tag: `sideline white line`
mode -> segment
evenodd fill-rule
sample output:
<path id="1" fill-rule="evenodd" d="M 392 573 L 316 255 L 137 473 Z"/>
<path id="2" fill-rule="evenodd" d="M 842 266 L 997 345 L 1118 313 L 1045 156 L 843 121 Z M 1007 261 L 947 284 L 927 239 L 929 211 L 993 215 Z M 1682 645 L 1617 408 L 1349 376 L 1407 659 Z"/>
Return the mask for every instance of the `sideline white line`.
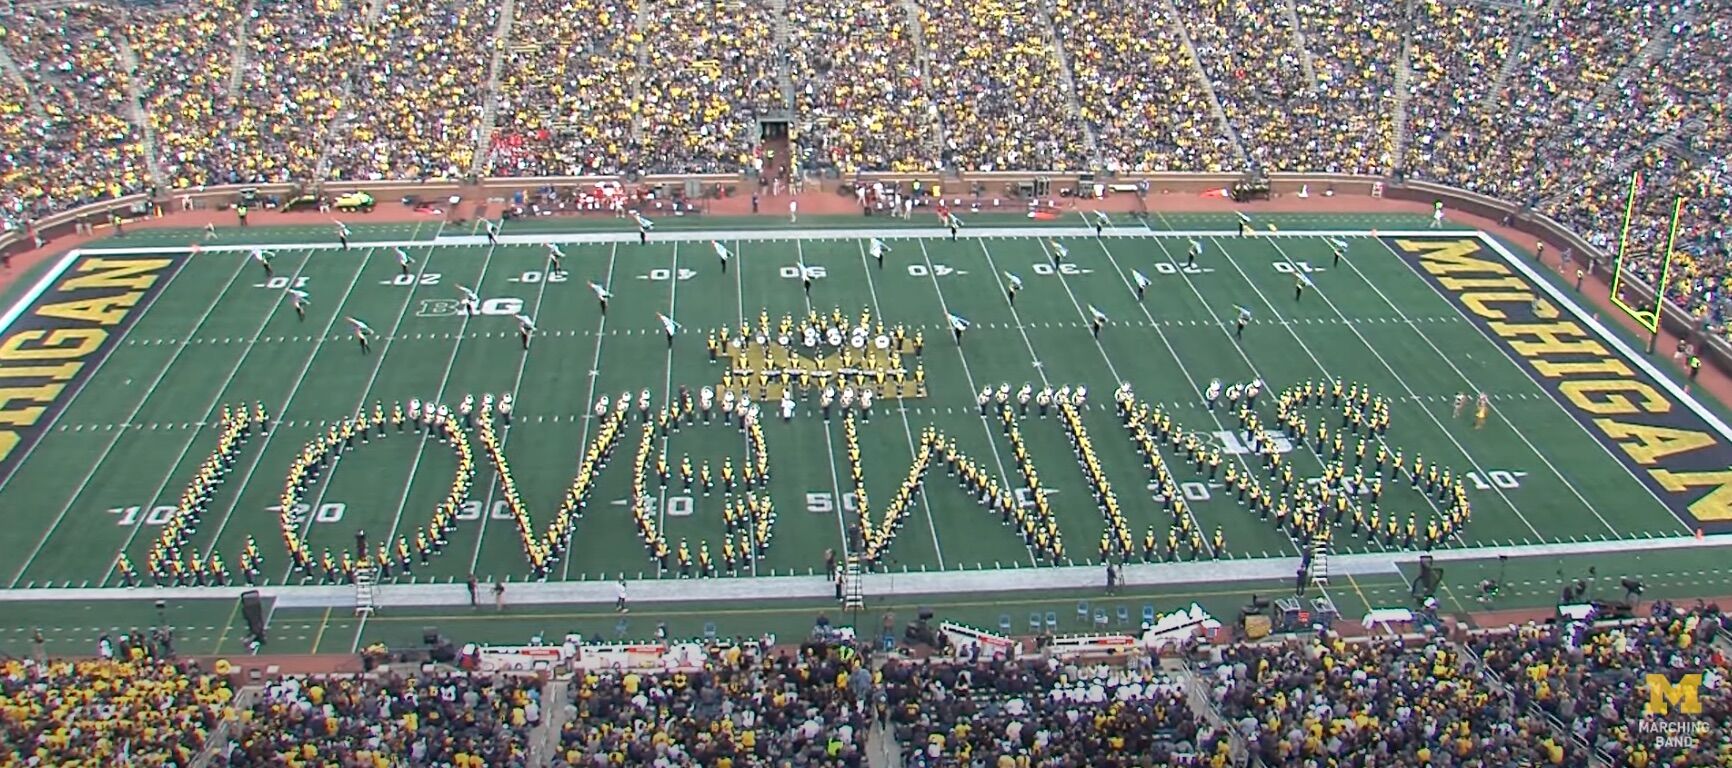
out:
<path id="1" fill-rule="evenodd" d="M 15 588 L 28 568 L 43 549 L 46 543 L 58 529 L 69 512 L 83 495 L 100 468 L 109 458 L 123 437 L 127 434 L 126 430 L 117 430 L 114 437 L 90 466 L 66 503 L 57 514 L 53 522 L 44 532 L 30 553 L 19 567 L 8 587 Z M 189 345 L 185 342 L 193 337 L 210 318 L 223 296 L 233 289 L 236 282 L 247 269 L 249 261 L 240 259 L 236 269 L 222 290 L 205 308 L 200 318 L 177 346 L 174 353 L 148 385 L 139 389 L 141 396 L 122 423 L 132 423 L 149 401 L 152 395 Z M 139 526 L 144 525 L 143 520 L 148 516 L 149 506 L 141 511 Z M 184 263 L 179 266 L 176 276 L 182 271 L 190 270 L 193 265 Z M 157 294 L 159 298 L 168 289 L 167 285 Z M 168 470 L 168 476 L 172 479 L 175 467 Z M 207 422 L 209 411 L 215 407 L 214 400 L 211 408 L 207 410 Z M 215 395 L 220 398 L 221 390 Z M 95 378 L 94 371 L 89 378 Z"/>
<path id="2" fill-rule="evenodd" d="M 582 405 L 583 415 L 581 419 L 583 424 L 578 449 L 578 463 L 581 464 L 589 446 L 590 436 L 590 426 L 594 421 L 592 408 L 595 402 L 603 347 L 606 336 L 607 314 L 602 311 L 595 336 L 597 340 L 591 366 L 587 374 L 589 381 L 588 393 Z M 576 528 L 575 523 L 563 544 L 561 559 L 562 580 L 569 580 L 572 559 L 571 538 Z M 618 245 L 614 243 L 609 252 L 607 272 L 602 284 L 604 289 L 611 291 L 617 257 Z"/>

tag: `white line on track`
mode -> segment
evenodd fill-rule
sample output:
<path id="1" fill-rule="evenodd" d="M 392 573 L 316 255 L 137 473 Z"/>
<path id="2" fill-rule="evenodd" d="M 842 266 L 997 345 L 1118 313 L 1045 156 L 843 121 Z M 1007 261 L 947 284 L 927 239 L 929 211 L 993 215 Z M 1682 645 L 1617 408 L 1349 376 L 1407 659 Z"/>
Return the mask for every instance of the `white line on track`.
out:
<path id="1" fill-rule="evenodd" d="M 117 431 L 115 438 L 110 441 L 96 461 L 92 464 L 70 499 L 20 566 L 10 586 L 15 588 L 25 572 L 42 550 L 54 531 L 58 529 L 68 513 L 78 502 L 88 488 L 90 482 L 118 445 L 125 432 Z M 144 393 L 123 423 L 130 423 L 140 414 L 158 385 L 160 385 L 186 348 L 183 343 L 157 374 L 154 380 L 140 391 Z M 213 422 L 212 416 L 218 408 L 223 394 L 246 359 L 250 346 L 239 358 L 206 407 L 201 421 Z M 244 258 L 218 298 L 212 301 L 189 334 L 188 338 L 207 322 L 223 296 L 233 289 L 235 283 L 247 269 L 249 262 Z M 164 489 L 175 479 L 179 463 L 179 459 L 168 469 L 162 482 L 151 497 L 150 505 L 145 507 L 146 511 L 154 508 Z M 117 551 L 124 552 L 144 525 L 148 515 L 140 515 L 137 523 L 129 532 L 124 544 Z M 270 312 L 266 313 L 254 335 L 259 336 L 287 292 L 279 292 Z M 196 441 L 199 431 L 194 431 L 181 453 L 182 460 Z M 312 260 L 310 253 L 296 269 L 295 276 Z M 191 269 L 194 265 L 186 264 L 181 269 Z M 294 283 L 293 275 L 289 282 Z"/>
<path id="2" fill-rule="evenodd" d="M 584 413 L 589 415 L 595 402 L 603 347 L 606 336 L 607 316 L 605 312 L 600 315 L 597 331 L 595 335 L 597 340 L 591 366 L 588 372 L 589 383 L 588 392 L 582 406 Z M 617 258 L 618 244 L 616 243 L 610 247 L 607 272 L 602 284 L 604 289 L 611 291 Z M 589 445 L 591 418 L 580 418 L 583 423 L 580 440 L 578 444 L 578 460 L 580 464 Z M 568 535 L 561 558 L 562 580 L 569 580 L 572 557 L 570 535 Z"/>

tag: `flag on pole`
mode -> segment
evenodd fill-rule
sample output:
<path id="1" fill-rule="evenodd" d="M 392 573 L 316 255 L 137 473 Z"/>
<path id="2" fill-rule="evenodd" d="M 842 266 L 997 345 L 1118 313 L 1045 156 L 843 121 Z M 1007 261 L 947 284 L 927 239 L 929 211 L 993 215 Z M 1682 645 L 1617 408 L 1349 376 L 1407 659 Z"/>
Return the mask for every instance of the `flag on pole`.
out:
<path id="1" fill-rule="evenodd" d="M 1004 274 L 1008 281 L 1010 286 L 1014 289 L 1020 289 L 1023 283 L 1022 279 L 1016 274 L 1006 271 Z"/>
<path id="2" fill-rule="evenodd" d="M 1110 215 L 1103 211 L 1095 210 L 1093 212 L 1098 222 L 1104 225 L 1111 224 L 1112 222 Z"/>
<path id="3" fill-rule="evenodd" d="M 307 302 L 309 295 L 307 292 L 292 288 L 289 288 L 288 292 L 296 303 Z"/>
<path id="4" fill-rule="evenodd" d="M 639 227 L 645 230 L 653 230 L 655 225 L 653 221 L 644 216 L 640 213 L 634 211 L 633 215 Z"/>
<path id="5" fill-rule="evenodd" d="M 466 302 L 474 303 L 478 302 L 478 296 L 470 289 L 464 285 L 458 284 L 456 287 L 459 293 L 462 295 Z"/>
<path id="6" fill-rule="evenodd" d="M 681 326 L 671 318 L 664 314 L 657 312 L 656 316 L 663 326 L 666 333 L 671 336 L 679 330 Z"/>
<path id="7" fill-rule="evenodd" d="M 1151 284 L 1148 278 L 1138 271 L 1133 270 L 1132 275 L 1136 285 L 1139 289 L 1146 288 Z"/>
<path id="8" fill-rule="evenodd" d="M 1236 305 L 1238 312 L 1238 317 L 1240 321 L 1248 321 L 1252 319 L 1252 310 L 1248 307 L 1240 305 Z"/>
<path id="9" fill-rule="evenodd" d="M 605 300 L 611 297 L 611 293 L 606 288 L 599 284 L 593 281 L 589 282 L 589 286 L 599 299 Z"/>
<path id="10" fill-rule="evenodd" d="M 718 241 L 712 239 L 712 244 L 716 254 L 720 260 L 726 262 L 732 255 L 726 247 Z"/>
<path id="11" fill-rule="evenodd" d="M 525 314 L 519 314 L 515 316 L 520 325 L 520 329 L 531 331 L 535 330 L 534 320 Z"/>
<path id="12" fill-rule="evenodd" d="M 351 316 L 345 318 L 349 322 L 354 329 L 356 333 L 363 334 L 373 334 L 372 329 L 365 323 Z"/>
<path id="13" fill-rule="evenodd" d="M 948 313 L 948 320 L 953 330 L 960 331 L 965 330 L 969 327 L 970 323 L 967 319 L 953 313 Z"/>
<path id="14" fill-rule="evenodd" d="M 880 239 L 876 238 L 872 238 L 870 242 L 871 253 L 875 256 L 880 253 L 893 250 Z"/>
<path id="15" fill-rule="evenodd" d="M 400 265 L 408 265 L 414 263 L 414 259 L 405 251 L 400 247 L 395 247 L 394 251 Z"/>
<path id="16" fill-rule="evenodd" d="M 1327 242 L 1338 251 L 1345 253 L 1349 247 L 1349 243 L 1341 238 L 1327 238 Z"/>
<path id="17" fill-rule="evenodd" d="M 1098 324 L 1105 324 L 1109 319 L 1106 314 L 1102 312 L 1092 305 L 1089 305 L 1088 308 L 1094 321 Z"/>
<path id="18" fill-rule="evenodd" d="M 1240 220 L 1244 223 L 1249 224 L 1251 223 L 1251 219 L 1248 215 L 1243 212 L 1239 211 L 1234 211 Z"/>
<path id="19" fill-rule="evenodd" d="M 949 226 L 960 228 L 960 227 L 964 226 L 964 222 L 960 219 L 961 218 L 953 213 L 948 215 L 948 218 L 947 222 Z"/>
<path id="20" fill-rule="evenodd" d="M 1296 270 L 1295 272 L 1297 279 L 1307 287 L 1314 287 L 1314 284 L 1310 277 L 1302 272 Z"/>
<path id="21" fill-rule="evenodd" d="M 1068 248 L 1061 243 L 1054 241 L 1049 241 L 1052 248 L 1062 260 L 1069 257 Z"/>

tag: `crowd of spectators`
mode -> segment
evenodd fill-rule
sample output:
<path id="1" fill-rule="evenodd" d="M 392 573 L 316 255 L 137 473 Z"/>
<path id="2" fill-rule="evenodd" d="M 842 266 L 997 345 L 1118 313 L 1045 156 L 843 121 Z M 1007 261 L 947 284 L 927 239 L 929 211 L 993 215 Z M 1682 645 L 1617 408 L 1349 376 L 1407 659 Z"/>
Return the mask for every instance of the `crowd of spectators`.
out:
<path id="1" fill-rule="evenodd" d="M 1086 768 L 1155 764 L 1162 765 L 1221 765 L 1230 749 L 1223 735 L 1212 731 L 1189 709 L 1182 686 L 1143 665 L 1076 665 L 1052 659 L 1014 661 L 998 658 L 966 664 L 891 661 L 881 671 L 892 732 L 903 748 L 904 764 L 912 768 L 970 765 L 1029 765 Z"/>
<path id="2" fill-rule="evenodd" d="M 541 681 L 538 677 L 445 672 L 422 676 L 339 676 L 285 677 L 267 684 L 262 698 L 252 708 L 241 713 L 239 726 L 216 764 L 222 766 L 388 766 L 455 766 L 459 768 L 522 768 L 529 763 L 528 733 L 541 721 Z"/>
<path id="3" fill-rule="evenodd" d="M 618 174 L 626 169 L 635 148 L 633 125 L 638 113 L 639 54 L 646 38 L 637 26 L 636 3 L 619 0 L 516 0 L 511 47 L 501 67 L 498 112 L 488 158 L 491 175 L 540 176 Z"/>
<path id="4" fill-rule="evenodd" d="M 1497 767 L 1520 765 L 1584 765 L 1585 753 L 1551 732 L 1545 721 L 1531 717 L 1462 667 L 1460 653 L 1442 640 L 1411 644 L 1396 640 L 1367 643 L 1311 637 L 1273 646 L 1234 646 L 1223 649 L 1220 660 L 1208 667 L 1223 717 L 1247 739 L 1252 752 L 1268 765 L 1402 766 Z"/>
<path id="5" fill-rule="evenodd" d="M 918 29 L 932 28 L 925 8 L 891 0 L 864 0 L 858 3 L 838 3 L 821 0 L 794 0 L 788 4 L 788 63 L 793 84 L 797 135 L 806 154 L 804 166 L 834 169 L 845 178 L 861 171 L 923 172 L 935 170 L 939 164 L 937 145 L 938 115 L 933 85 L 922 66 L 924 52 L 917 43 L 909 13 L 919 14 Z"/>
<path id="6" fill-rule="evenodd" d="M 1534 705 L 1559 720 L 1568 732 L 1614 757 L 1614 764 L 1643 768 L 1666 765 L 1732 765 L 1732 744 L 1721 731 L 1732 715 L 1732 689 L 1728 689 L 1728 661 L 1712 643 L 1725 624 L 1717 606 L 1700 605 L 1686 610 L 1663 602 L 1655 604 L 1652 617 L 1597 629 L 1586 624 L 1529 625 L 1477 638 L 1473 644 L 1486 666 L 1508 684 L 1519 707 Z M 1700 713 L 1651 712 L 1648 674 L 1662 674 L 1675 683 L 1688 674 L 1703 674 L 1696 700 L 1701 707 Z M 1659 739 L 1643 722 L 1663 721 L 1672 716 L 1707 723 L 1712 731 L 1690 742 Z"/>
<path id="7" fill-rule="evenodd" d="M 1081 171 L 1090 161 L 1084 126 L 1062 82 L 1060 60 L 1036 0 L 935 0 L 926 4 L 929 24 L 925 31 L 932 81 L 946 140 L 941 152 L 946 167 L 965 171 L 989 171 L 1028 168 Z"/>
<path id="8" fill-rule="evenodd" d="M 54 7 L 31 6 L 14 11 L 0 27 L 0 40 L 15 63 L 22 88 L 16 82 L 8 92 L 23 103 L 8 103 L 0 110 L 18 117 L 0 121 L 0 201 L 14 218 L 26 218 L 147 190 L 151 182 L 141 131 L 134 120 L 135 111 L 116 33 L 125 23 L 121 12 L 107 6 Z"/>
<path id="9" fill-rule="evenodd" d="M 1230 143 L 1210 108 L 1208 96 L 1192 72 L 1189 56 L 1165 15 L 1151 12 L 1138 0 L 1056 0 L 1052 19 L 1072 70 L 1081 117 L 1098 138 L 1103 166 L 1110 171 L 1224 171 L 1237 164 Z"/>
<path id="10" fill-rule="evenodd" d="M 196 663 L 151 658 L 142 645 L 127 645 L 118 657 L 84 661 L 24 661 L 10 658 L 0 663 L 0 744 L 8 745 L 0 763 L 71 768 L 118 765 L 150 768 L 191 765 L 216 725 L 231 714 L 227 709 L 233 694 L 226 678 L 205 673 Z M 106 657 L 116 649 L 104 638 Z"/>
<path id="11" fill-rule="evenodd" d="M 789 765 L 813 768 L 859 768 L 867 763 L 864 748 L 871 721 L 872 672 L 862 666 L 863 659 L 848 647 L 810 645 L 796 653 L 771 651 L 767 645 L 751 647 L 736 645 L 722 648 L 702 671 L 658 674 L 605 672 L 582 673 L 570 683 L 569 711 L 552 764 L 557 768 L 602 768 L 621 765 L 655 765 L 669 768 Z"/>
<path id="12" fill-rule="evenodd" d="M 125 31 L 139 62 L 136 74 L 145 113 L 154 132 L 158 164 L 169 187 L 181 188 L 239 181 L 238 170 L 245 167 L 257 150 L 229 132 L 235 117 L 231 84 L 242 15 L 236 0 L 212 0 L 184 8 L 132 7 Z"/>
<path id="13" fill-rule="evenodd" d="M 788 107 L 777 72 L 781 52 L 774 38 L 777 21 L 768 0 L 743 0 L 721 3 L 710 0 L 673 0 L 649 5 L 645 26 L 647 61 L 638 98 L 641 104 L 639 166 L 666 173 L 737 173 L 754 166 L 755 118 L 772 110 L 784 110 Z"/>
<path id="14" fill-rule="evenodd" d="M 800 166 L 837 172 L 1102 168 L 1117 171 L 1261 169 L 1382 173 L 1394 170 L 1535 206 L 1602 245 L 1613 246 L 1622 227 L 1626 170 L 1644 173 L 1629 266 L 1656 282 L 1674 197 L 1690 198 L 1668 295 L 1717 331 L 1725 327 L 1726 227 L 1732 217 L 1723 179 L 1732 133 L 1721 96 L 1732 62 L 1723 8 L 1703 0 L 1486 3 L 1300 0 L 1285 6 L 1233 0 L 1026 0 L 830 3 L 808 0 L 519 2 L 497 73 L 492 60 L 504 4 L 493 0 L 292 0 L 213 3 L 22 5 L 7 16 L 0 41 L 11 63 L 0 76 L 0 213 L 11 227 L 48 213 L 130 193 L 227 183 L 466 176 L 474 168 L 505 175 L 743 171 L 785 161 L 760 155 L 754 118 L 789 110 Z M 1395 116 L 1405 102 L 1400 157 Z M 494 98 L 493 126 L 481 125 Z"/>

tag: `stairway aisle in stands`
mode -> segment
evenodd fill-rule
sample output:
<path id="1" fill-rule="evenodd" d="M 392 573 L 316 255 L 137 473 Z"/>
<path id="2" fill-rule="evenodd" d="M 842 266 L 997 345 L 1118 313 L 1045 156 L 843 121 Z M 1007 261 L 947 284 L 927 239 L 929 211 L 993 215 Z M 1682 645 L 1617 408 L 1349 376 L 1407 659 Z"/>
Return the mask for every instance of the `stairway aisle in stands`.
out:
<path id="1" fill-rule="evenodd" d="M 146 163 L 154 186 L 158 189 L 169 189 L 165 181 L 158 158 L 154 128 L 144 105 L 144 100 L 138 84 L 139 59 L 123 30 L 115 30 L 121 65 L 127 74 L 126 88 L 134 122 L 141 132 Z"/>
<path id="2" fill-rule="evenodd" d="M 1521 26 L 1511 37 L 1511 43 L 1492 87 L 1486 91 L 1481 108 L 1493 111 L 1502 100 L 1516 66 L 1522 61 L 1536 21 L 1543 18 L 1549 19 L 1555 15 L 1560 0 L 1550 0 L 1543 9 L 1523 5 Z"/>
<path id="3" fill-rule="evenodd" d="M 3 71 L 6 78 L 11 81 L 26 95 L 28 108 L 33 118 L 44 121 L 48 119 L 47 114 L 36 94 L 29 87 L 11 53 L 4 45 L 0 45 L 0 71 Z"/>
<path id="4" fill-rule="evenodd" d="M 314 182 L 320 184 L 329 177 L 333 153 L 337 137 L 345 133 L 347 126 L 355 111 L 353 104 L 354 82 L 359 70 L 350 68 L 345 74 L 341 88 L 341 96 L 339 103 L 345 106 L 336 112 L 323 136 L 323 143 L 315 167 Z M 385 0 L 364 0 L 368 5 L 365 24 L 370 28 L 377 24 L 382 17 L 385 7 Z"/>
<path id="5" fill-rule="evenodd" d="M 1283 0 L 1281 7 L 1282 16 L 1289 28 L 1294 48 L 1299 52 L 1301 69 L 1305 77 L 1308 90 L 1315 92 L 1321 90 L 1321 84 L 1318 77 L 1314 58 L 1310 50 L 1296 11 L 1295 0 Z"/>
<path id="6" fill-rule="evenodd" d="M 482 112 L 469 171 L 471 175 L 480 176 L 488 166 L 492 153 L 492 142 L 498 114 L 500 83 L 500 74 L 505 53 L 509 49 L 515 16 L 515 0 L 503 0 L 499 21 L 492 39 L 488 76 L 483 97 Z"/>
<path id="7" fill-rule="evenodd" d="M 1036 14 L 1047 43 L 1058 65 L 1060 84 L 1064 91 L 1069 107 L 1084 131 L 1084 143 L 1092 169 L 1102 166 L 1102 156 L 1097 136 L 1089 121 L 1082 119 L 1082 110 L 1069 58 L 1059 37 L 1053 19 L 1044 4 L 1035 4 Z"/>
<path id="8" fill-rule="evenodd" d="M 1392 138 L 1393 164 L 1396 169 L 1403 166 L 1408 138 L 1408 109 L 1412 94 L 1413 70 L 1412 63 L 1414 54 L 1415 0 L 1404 0 L 1402 42 L 1395 75 L 1395 89 L 1392 119 Z"/>
<path id="9" fill-rule="evenodd" d="M 1249 157 L 1240 137 L 1228 119 L 1219 97 L 1198 56 L 1197 51 L 1186 28 L 1186 23 L 1171 0 L 1160 0 L 1162 11 L 1188 56 L 1194 78 L 1208 97 L 1211 112 L 1220 126 L 1222 135 L 1227 137 L 1231 142 L 1236 156 L 1242 167 L 1248 163 Z"/>
<path id="10" fill-rule="evenodd" d="M 629 93 L 634 101 L 641 100 L 643 92 L 643 84 L 649 63 L 649 42 L 647 33 L 650 23 L 651 4 L 649 0 L 638 0 L 632 23 L 640 41 L 636 55 L 636 65 L 632 73 Z M 643 110 L 640 108 L 633 111 L 631 130 L 631 146 L 641 146 L 644 126 Z"/>
<path id="11" fill-rule="evenodd" d="M 924 16 L 920 5 L 914 0 L 903 0 L 902 6 L 905 10 L 908 32 L 915 48 L 915 67 L 922 83 L 927 88 L 932 88 L 930 53 L 925 32 Z M 930 133 L 927 138 L 929 152 L 928 157 L 936 163 L 942 157 L 945 144 L 945 130 L 940 112 L 934 108 L 930 114 Z"/>
<path id="12" fill-rule="evenodd" d="M 241 9 L 236 20 L 236 32 L 233 39 L 234 43 L 231 51 L 230 74 L 228 86 L 230 98 L 235 98 L 244 86 L 244 74 L 250 65 L 248 52 L 250 51 L 253 28 L 252 21 L 255 15 L 255 0 L 246 0 Z"/>

